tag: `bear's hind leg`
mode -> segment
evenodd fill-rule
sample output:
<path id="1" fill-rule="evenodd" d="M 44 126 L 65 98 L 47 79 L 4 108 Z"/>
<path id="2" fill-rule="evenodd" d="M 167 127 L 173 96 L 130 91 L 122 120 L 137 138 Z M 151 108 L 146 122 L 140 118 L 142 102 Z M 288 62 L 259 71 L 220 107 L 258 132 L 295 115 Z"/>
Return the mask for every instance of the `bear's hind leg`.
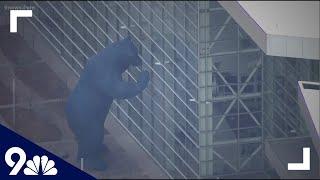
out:
<path id="1" fill-rule="evenodd" d="M 82 157 L 83 158 L 84 164 L 84 168 L 87 169 L 98 170 L 102 170 L 106 169 L 107 165 L 105 161 L 101 152 L 103 145 L 104 132 L 104 128 L 103 124 L 96 122 L 95 123 L 91 123 L 86 129 L 80 136 L 81 137 L 77 137 L 78 143 L 78 153 L 77 157 L 79 161 Z"/>

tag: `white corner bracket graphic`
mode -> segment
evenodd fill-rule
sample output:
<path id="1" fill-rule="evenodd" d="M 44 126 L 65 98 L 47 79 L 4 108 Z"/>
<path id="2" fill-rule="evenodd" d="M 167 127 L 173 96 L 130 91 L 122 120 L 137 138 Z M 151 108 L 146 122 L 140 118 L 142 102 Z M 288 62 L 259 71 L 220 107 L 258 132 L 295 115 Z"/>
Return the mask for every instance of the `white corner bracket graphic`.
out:
<path id="1" fill-rule="evenodd" d="M 17 33 L 17 18 L 20 17 L 32 17 L 32 10 L 10 10 L 10 33 Z"/>
<path id="2" fill-rule="evenodd" d="M 301 163 L 288 163 L 288 170 L 310 170 L 310 148 L 308 147 L 303 147 L 303 162 Z"/>

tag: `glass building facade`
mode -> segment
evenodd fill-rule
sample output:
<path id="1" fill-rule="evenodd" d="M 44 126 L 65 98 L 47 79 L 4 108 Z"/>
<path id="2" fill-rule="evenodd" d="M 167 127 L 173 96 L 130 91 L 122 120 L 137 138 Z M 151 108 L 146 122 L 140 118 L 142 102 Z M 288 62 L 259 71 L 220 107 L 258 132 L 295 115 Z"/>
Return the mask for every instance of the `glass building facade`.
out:
<path id="1" fill-rule="evenodd" d="M 283 138 L 299 136 L 308 136 L 308 130 L 306 126 L 305 120 L 300 111 L 298 100 L 298 81 L 309 81 L 320 82 L 320 72 L 319 74 L 320 65 L 319 61 L 315 60 L 278 57 L 267 56 L 264 65 L 264 119 L 268 119 L 265 124 L 265 132 L 266 138 L 274 139 L 275 138 Z"/>
<path id="2" fill-rule="evenodd" d="M 72 2 L 23 2 L 34 7 L 32 19 L 27 19 L 52 46 L 72 72 L 79 76 L 88 59 L 109 44 L 131 35 L 143 61 L 142 67 L 131 67 L 122 77 L 129 81 L 136 81 L 137 73 L 143 68 L 151 73 L 151 81 L 147 89 L 139 96 L 126 100 L 115 100 L 108 118 L 115 118 L 162 169 L 172 178 L 201 178 L 245 174 L 258 174 L 262 177 L 267 177 L 268 164 L 264 152 L 264 142 L 269 139 L 308 135 L 308 131 L 300 114 L 297 99 L 298 80 L 308 80 L 319 81 L 319 61 L 267 56 L 251 39 L 222 7 L 216 1 L 118 1 L 96 1 L 92 2 L 82 1 Z M 65 93 L 52 98 L 66 97 L 69 92 L 65 89 Z"/>

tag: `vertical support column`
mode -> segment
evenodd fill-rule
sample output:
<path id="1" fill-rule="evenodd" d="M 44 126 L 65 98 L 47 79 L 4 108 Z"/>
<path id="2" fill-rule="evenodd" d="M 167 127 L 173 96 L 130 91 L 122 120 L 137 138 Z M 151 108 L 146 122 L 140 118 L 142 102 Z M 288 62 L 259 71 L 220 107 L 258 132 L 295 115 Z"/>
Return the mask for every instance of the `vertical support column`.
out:
<path id="1" fill-rule="evenodd" d="M 264 77 L 264 63 L 265 57 L 263 52 L 261 50 L 260 54 L 261 54 L 262 61 L 261 68 L 262 66 L 261 73 L 261 80 L 262 84 L 261 91 L 261 107 L 262 105 L 261 110 L 262 114 L 261 118 L 261 143 L 262 149 L 261 149 L 263 156 L 265 153 L 265 131 L 264 122 L 265 118 L 264 113 L 264 94 L 265 90 Z M 266 169 L 266 163 L 263 163 L 263 169 Z"/>
<path id="2" fill-rule="evenodd" d="M 240 113 L 239 115 L 240 109 L 240 91 L 239 91 L 241 87 L 241 83 L 240 66 L 240 46 L 240 28 L 238 24 L 237 27 L 237 41 L 236 39 L 237 47 L 237 91 L 236 95 L 237 101 L 236 100 L 237 106 L 237 112 L 238 110 L 237 119 L 237 134 L 236 138 L 237 150 L 237 164 L 236 166 L 238 172 L 240 169 L 240 155 L 241 157 L 240 150 L 240 142 L 239 144 L 240 136 Z"/>
<path id="3" fill-rule="evenodd" d="M 268 133 L 275 134 L 276 131 L 274 129 L 278 128 L 270 121 L 273 121 L 273 111 L 272 107 L 275 102 L 274 101 L 274 97 L 272 94 L 273 88 L 274 90 L 273 83 L 273 76 L 274 72 L 273 67 L 273 57 L 269 57 L 265 55 L 264 56 L 264 61 L 262 62 L 265 62 L 263 68 L 262 74 L 263 74 L 263 98 L 263 117 L 266 121 L 267 120 L 263 127 L 264 131 L 269 130 L 269 132 L 267 132 L 267 136 L 270 136 L 270 134 Z M 267 102 L 268 99 L 271 102 Z"/>
<path id="4" fill-rule="evenodd" d="M 165 111 L 169 114 L 170 118 L 171 116 L 175 121 L 174 116 L 175 118 L 175 113 L 168 101 L 164 101 L 164 106 Z M 170 100 L 173 105 L 174 103 L 175 96 L 168 87 L 164 86 L 164 95 Z M 174 82 L 170 75 L 167 71 L 163 71 L 165 81 L 172 87 L 174 87 Z M 175 127 L 171 121 L 168 117 L 168 116 L 164 116 L 166 124 L 167 124 L 171 131 L 171 132 L 176 133 L 175 131 Z M 168 68 L 170 72 L 174 72 L 174 66 L 171 64 L 173 63 L 165 64 L 165 62 L 169 62 L 168 57 L 164 56 L 164 62 L 163 64 Z M 174 140 L 170 135 L 168 131 L 165 131 L 165 135 L 166 139 L 169 144 L 174 144 Z M 170 150 L 168 146 L 165 146 L 165 150 L 168 155 L 169 158 L 173 160 L 174 158 L 174 153 Z M 174 166 L 170 165 L 169 161 L 166 161 L 166 165 L 168 170 L 172 172 L 174 172 L 175 171 Z M 168 29 L 163 27 L 165 27 L 164 23 L 161 23 L 161 33 L 165 34 L 168 33 Z M 161 12 L 161 18 L 165 23 L 165 13 L 163 8 L 160 8 Z M 174 54 L 173 49 L 172 51 L 168 51 L 169 56 L 173 58 Z M 165 49 L 164 42 L 163 44 L 164 40 L 165 39 L 161 38 L 162 42 L 162 48 Z M 168 38 L 170 42 L 173 42 L 173 39 Z M 162 3 L 164 7 L 165 6 L 165 2 L 159 2 Z M 169 21 L 171 20 L 166 19 Z"/>
<path id="5" fill-rule="evenodd" d="M 200 11 L 200 9 L 204 9 L 209 7 L 209 1 L 201 1 L 198 6 L 199 20 L 198 18 L 199 33 L 198 38 L 200 50 L 199 48 L 198 53 L 199 58 L 198 65 L 198 85 L 199 87 L 198 96 L 199 122 L 199 129 L 200 161 L 200 166 L 199 168 L 200 172 L 200 176 L 203 177 L 211 175 L 213 171 L 213 162 L 209 160 L 213 160 L 211 148 L 209 146 L 213 145 L 212 119 L 212 58 L 207 56 L 208 44 L 201 45 L 199 38 L 200 39 L 210 40 L 210 35 L 209 28 L 204 28 L 210 24 L 209 19 L 209 13 Z M 201 55 L 199 54 L 201 51 Z"/>

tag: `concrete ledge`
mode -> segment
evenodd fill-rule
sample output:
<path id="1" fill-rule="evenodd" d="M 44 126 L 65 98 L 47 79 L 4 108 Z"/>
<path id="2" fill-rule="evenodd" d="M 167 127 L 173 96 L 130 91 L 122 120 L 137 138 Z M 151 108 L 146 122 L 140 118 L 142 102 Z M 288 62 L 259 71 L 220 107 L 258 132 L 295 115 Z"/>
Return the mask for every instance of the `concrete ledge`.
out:
<path id="1" fill-rule="evenodd" d="M 320 60 L 319 45 L 319 37 L 296 36 L 288 34 L 277 34 L 269 32 L 258 24 L 258 22 L 254 19 L 258 17 L 252 17 L 240 3 L 236 1 L 219 1 L 222 7 L 226 9 L 226 10 L 241 27 L 253 40 L 267 55 L 273 56 L 277 56 L 308 59 Z M 299 20 L 295 20 L 293 16 L 292 19 L 286 21 L 290 21 L 289 25 L 299 26 Z M 294 8 L 294 6 L 289 3 L 287 8 Z M 313 28 L 311 27 L 303 27 L 302 29 L 296 30 L 300 32 L 305 28 Z M 285 8 L 282 13 L 285 15 Z M 303 14 L 303 12 L 296 12 Z M 278 6 L 275 3 L 274 6 Z M 281 26 L 287 26 L 285 24 Z M 313 23 L 318 23 L 317 21 Z M 278 26 L 278 24 L 275 25 Z"/>

